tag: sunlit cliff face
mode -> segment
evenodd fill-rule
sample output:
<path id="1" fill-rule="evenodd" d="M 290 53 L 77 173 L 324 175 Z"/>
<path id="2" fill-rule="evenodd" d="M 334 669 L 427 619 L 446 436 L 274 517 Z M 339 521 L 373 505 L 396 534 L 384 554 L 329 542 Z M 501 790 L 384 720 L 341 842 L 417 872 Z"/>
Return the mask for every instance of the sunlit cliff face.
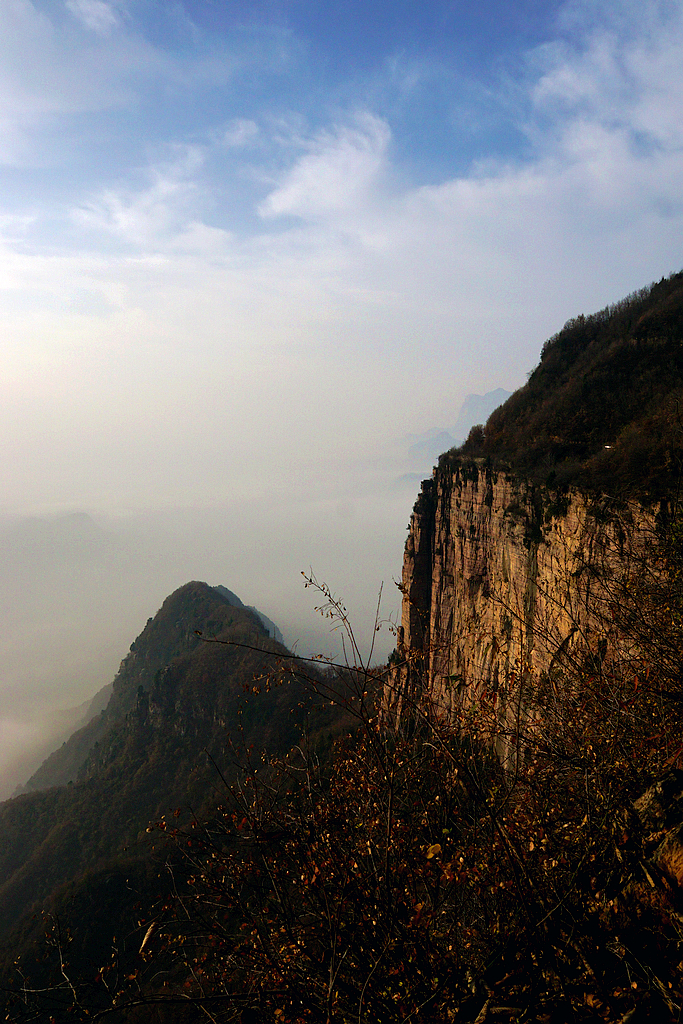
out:
<path id="1" fill-rule="evenodd" d="M 403 601 L 398 666 L 394 668 L 385 694 L 389 717 L 397 720 L 412 701 L 422 702 L 438 719 L 457 725 L 479 715 L 481 734 L 496 750 L 503 763 L 513 764 L 528 743 L 536 741 L 553 714 L 571 714 L 571 683 L 555 684 L 555 679 L 576 678 L 577 667 L 590 658 L 633 656 L 633 638 L 621 635 L 612 609 L 624 573 L 631 574 L 645 552 L 654 549 L 655 517 L 637 501 L 625 502 L 617 511 L 577 491 L 552 492 L 508 471 L 492 469 L 482 461 L 446 457 L 433 478 L 425 483 L 411 519 L 402 575 Z"/>

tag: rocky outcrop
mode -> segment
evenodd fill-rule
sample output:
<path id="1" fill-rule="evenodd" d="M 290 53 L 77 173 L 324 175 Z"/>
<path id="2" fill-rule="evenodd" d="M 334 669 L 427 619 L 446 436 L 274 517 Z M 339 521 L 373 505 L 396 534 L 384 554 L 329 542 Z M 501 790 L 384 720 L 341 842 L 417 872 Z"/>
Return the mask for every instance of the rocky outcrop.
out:
<path id="1" fill-rule="evenodd" d="M 396 721 L 401 719 L 407 701 L 428 698 L 430 713 L 456 721 L 476 708 L 501 757 L 510 757 L 521 736 L 539 726 L 556 697 L 556 680 L 572 659 L 590 653 L 603 658 L 612 639 L 606 613 L 621 566 L 633 551 L 633 536 L 643 537 L 650 523 L 640 506 L 609 507 L 607 501 L 590 501 L 576 492 L 554 492 L 492 468 L 482 460 L 465 460 L 451 455 L 443 457 L 431 480 L 424 482 L 411 519 L 405 551 L 402 581 L 403 603 L 397 662 L 390 677 L 385 703 Z"/>

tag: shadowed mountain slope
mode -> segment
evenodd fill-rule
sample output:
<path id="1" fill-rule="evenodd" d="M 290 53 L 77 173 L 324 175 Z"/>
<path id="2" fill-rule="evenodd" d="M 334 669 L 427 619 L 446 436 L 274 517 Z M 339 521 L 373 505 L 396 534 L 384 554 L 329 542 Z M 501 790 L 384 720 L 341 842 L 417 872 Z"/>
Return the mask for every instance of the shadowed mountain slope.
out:
<path id="1" fill-rule="evenodd" d="M 203 583 L 192 582 L 171 595 L 154 618 L 150 619 L 121 665 L 107 709 L 52 756 L 37 775 L 39 780 L 77 773 L 74 782 L 35 793 L 27 793 L 0 805 L 0 933 L 12 928 L 31 905 L 47 896 L 61 884 L 139 843 L 149 822 L 176 809 L 209 804 L 213 795 L 251 747 L 255 753 L 286 748 L 298 739 L 304 714 L 300 707 L 301 688 L 285 679 L 286 650 L 269 636 L 257 616 L 247 609 L 233 606 L 221 593 Z M 270 673 L 284 683 L 258 695 L 260 679 Z M 198 634 L 226 641 L 237 646 L 205 642 Z"/>

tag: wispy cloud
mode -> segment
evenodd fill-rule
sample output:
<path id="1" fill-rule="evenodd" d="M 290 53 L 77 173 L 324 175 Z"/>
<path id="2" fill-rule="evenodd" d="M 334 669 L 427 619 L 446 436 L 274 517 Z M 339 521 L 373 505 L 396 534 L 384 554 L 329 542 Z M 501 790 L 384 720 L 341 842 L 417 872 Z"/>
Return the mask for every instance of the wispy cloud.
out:
<path id="1" fill-rule="evenodd" d="M 192 222 L 193 202 L 196 190 L 196 177 L 204 162 L 204 153 L 199 146 L 174 146 L 174 158 L 148 168 L 145 175 L 149 183 L 140 190 L 107 188 L 98 196 L 87 201 L 72 212 L 74 220 L 87 228 L 111 234 L 128 243 L 147 250 L 169 243 Z"/>
<path id="2" fill-rule="evenodd" d="M 643 31 L 607 25 L 588 20 L 582 31 L 526 55 L 526 74 L 516 85 L 515 128 L 527 133 L 527 153 L 506 159 L 490 155 L 467 171 L 420 187 L 412 184 L 399 162 L 395 124 L 366 107 L 321 117 L 317 127 L 297 109 L 220 119 L 156 152 L 147 169 L 120 173 L 72 205 L 77 257 L 16 251 L 18 234 L 48 229 L 35 221 L 8 220 L 0 264 L 3 310 L 12 320 L 20 388 L 35 389 L 36 368 L 50 350 L 66 378 L 83 326 L 75 314 L 83 288 L 102 294 L 102 316 L 89 314 L 87 348 L 104 361 L 91 374 L 98 405 L 107 406 L 108 360 L 130 360 L 130 374 L 147 381 L 159 348 L 177 353 L 130 406 L 130 422 L 141 431 L 149 407 L 156 410 L 155 430 L 180 444 L 173 403 L 202 409 L 185 429 L 197 451 L 213 433 L 208 409 L 232 441 L 214 462 L 244 475 L 250 445 L 237 449 L 233 438 L 262 409 L 250 443 L 264 446 L 272 475 L 281 459 L 304 464 L 311 431 L 322 454 L 346 421 L 346 449 L 367 447 L 367 438 L 429 426 L 465 392 L 518 383 L 536 359 L 542 341 L 570 315 L 599 306 L 680 265 L 683 228 L 683 34 L 680 18 L 643 6 Z M 148 454 L 147 493 L 176 480 L 179 493 L 192 494 L 191 474 L 169 474 L 161 442 Z M 22 10 L 56 47 L 51 27 L 25 2 Z M 202 401 L 188 383 L 187 365 L 217 401 Z M 204 489 L 221 491 L 217 473 L 207 465 Z M 219 387 L 230 389 L 229 411 L 220 412 Z M 41 478 L 38 447 L 27 481 Z M 114 54 L 118 33 L 97 40 Z M 122 488 L 126 463 L 112 454 Z M 109 422 L 98 434 L 106 448 Z M 500 95 L 501 108 L 510 111 L 509 96 Z M 77 486 L 87 489 L 90 469 Z"/>
<path id="3" fill-rule="evenodd" d="M 531 55 L 531 63 L 540 72 L 530 93 L 535 112 L 542 118 L 540 127 L 547 126 L 546 118 L 553 119 L 566 131 L 579 121 L 599 124 L 607 129 L 625 129 L 634 141 L 642 144 L 643 137 L 658 146 L 679 147 L 683 138 L 681 115 L 683 104 L 683 75 L 681 71 L 681 53 L 683 49 L 683 19 L 679 8 L 677 16 L 669 16 L 655 24 L 646 16 L 647 31 L 643 35 L 622 37 L 602 27 L 592 31 L 573 44 L 553 44 L 542 47 Z"/>
<path id="4" fill-rule="evenodd" d="M 257 125 L 254 121 L 249 119 L 239 118 L 231 121 L 222 134 L 222 141 L 225 146 L 232 148 L 241 148 L 250 144 L 259 136 L 259 129 Z"/>
<path id="5" fill-rule="evenodd" d="M 100 35 L 107 36 L 119 23 L 117 15 L 111 5 L 103 0 L 66 0 L 66 8 L 89 29 Z"/>
<path id="6" fill-rule="evenodd" d="M 0 123 L 2 130 L 0 163 L 43 166 L 46 161 L 62 163 L 72 157 L 67 145 L 44 148 L 45 132 L 68 129 L 71 117 L 105 110 L 122 109 L 134 103 L 139 85 L 174 73 L 174 61 L 135 32 L 112 31 L 120 20 L 111 5 L 97 0 L 72 0 L 68 9 L 55 3 L 44 10 L 29 0 L 14 0 L 0 5 Z"/>
<path id="7" fill-rule="evenodd" d="M 364 112 L 358 114 L 348 123 L 320 132 L 306 144 L 308 150 L 286 173 L 277 186 L 258 207 L 262 217 L 293 216 L 311 219 L 350 213 L 367 200 L 369 193 L 380 185 L 382 173 L 386 166 L 387 152 L 391 136 L 388 125 L 381 119 L 369 113 Z"/>

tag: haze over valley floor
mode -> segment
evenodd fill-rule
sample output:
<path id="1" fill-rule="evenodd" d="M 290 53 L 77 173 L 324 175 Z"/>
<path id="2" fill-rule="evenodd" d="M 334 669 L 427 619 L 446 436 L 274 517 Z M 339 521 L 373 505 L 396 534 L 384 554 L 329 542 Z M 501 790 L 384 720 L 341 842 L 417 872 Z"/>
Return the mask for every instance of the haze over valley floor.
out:
<path id="1" fill-rule="evenodd" d="M 427 477 L 444 440 L 462 439 L 507 393 L 500 390 L 491 396 L 471 396 L 449 431 L 435 428 L 425 436 L 397 440 L 369 464 L 341 467 L 337 481 L 298 478 L 286 496 L 280 491 L 221 507 L 160 510 L 116 515 L 80 512 L 0 519 L 0 544 L 5 555 L 0 568 L 0 606 L 4 625 L 0 646 L 3 669 L 0 691 L 0 799 L 7 798 L 83 715 L 94 693 L 111 680 L 134 637 L 168 594 L 192 578 L 225 585 L 269 616 L 283 632 L 286 644 L 302 653 L 340 654 L 336 636 L 330 634 L 304 587 L 301 572 L 311 569 L 346 601 L 362 645 L 370 643 L 379 589 L 383 584 L 382 616 L 396 622 L 401 598 L 393 581 L 400 579 L 400 554 L 419 478 Z M 376 639 L 376 659 L 387 658 L 396 640 L 387 623 Z"/>

